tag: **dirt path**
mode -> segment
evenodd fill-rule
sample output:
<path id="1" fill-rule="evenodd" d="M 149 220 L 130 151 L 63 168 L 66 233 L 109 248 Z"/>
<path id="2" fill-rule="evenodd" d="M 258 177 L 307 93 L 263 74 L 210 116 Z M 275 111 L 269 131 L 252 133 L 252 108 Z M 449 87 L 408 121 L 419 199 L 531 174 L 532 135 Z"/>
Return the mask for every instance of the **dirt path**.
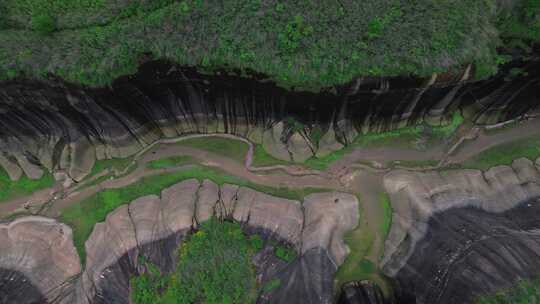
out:
<path id="1" fill-rule="evenodd" d="M 147 164 L 152 161 L 169 157 L 182 155 L 189 156 L 197 160 L 203 165 L 216 168 L 223 171 L 228 174 L 245 179 L 257 184 L 274 187 L 285 187 L 295 189 L 300 189 L 308 187 L 323 188 L 338 190 L 343 191 L 347 191 L 338 181 L 320 172 L 316 175 L 311 174 L 292 176 L 287 173 L 282 172 L 260 175 L 249 170 L 245 165 L 220 155 L 206 151 L 179 145 L 161 145 L 152 149 L 151 153 L 147 153 L 140 155 L 136 161 L 136 169 L 127 175 L 117 178 L 106 180 L 96 185 L 89 186 L 79 191 L 72 192 L 68 189 L 64 195 L 65 197 L 56 200 L 47 211 L 46 215 L 53 216 L 58 216 L 60 211 L 73 203 L 84 199 L 104 189 L 120 188 L 136 182 L 144 177 L 167 173 L 177 172 L 183 170 L 190 170 L 192 166 L 181 166 L 176 168 L 156 169 L 147 168 Z M 266 170 L 275 170 L 279 168 L 270 168 Z"/>
<path id="2" fill-rule="evenodd" d="M 172 139 L 165 139 L 157 141 L 136 154 L 131 164 L 122 172 L 123 176 L 114 177 L 94 185 L 83 187 L 71 187 L 62 190 L 57 184 L 54 188 L 40 190 L 29 197 L 23 197 L 0 203 L 0 214 L 6 215 L 23 210 L 23 206 L 29 202 L 37 204 L 48 204 L 45 215 L 58 216 L 63 209 L 105 189 L 126 187 L 144 177 L 193 169 L 189 165 L 174 168 L 158 169 L 147 168 L 147 163 L 159 159 L 182 155 L 189 156 L 197 160 L 200 164 L 222 170 L 227 174 L 245 179 L 257 184 L 273 187 L 285 187 L 295 189 L 310 187 L 323 188 L 359 194 L 361 198 L 362 220 L 366 220 L 366 226 L 374 236 L 373 244 L 366 258 L 376 264 L 382 252 L 384 238 L 381 234 L 380 226 L 384 218 L 384 211 L 380 202 L 380 196 L 384 189 L 382 183 L 383 175 L 390 169 L 379 169 L 360 164 L 359 161 L 375 161 L 384 163 L 397 160 L 419 161 L 429 159 L 440 159 L 445 157 L 445 147 L 439 146 L 423 151 L 401 148 L 356 148 L 340 159 L 332 163 L 326 171 L 310 170 L 298 165 L 279 165 L 260 167 L 253 167 L 254 144 L 245 138 L 227 134 L 195 134 Z M 448 158 L 453 162 L 462 162 L 493 146 L 540 134 L 540 118 L 522 123 L 518 126 L 489 135 L 482 133 L 474 140 L 466 140 L 457 152 Z M 248 151 L 245 158 L 245 162 L 241 163 L 221 155 L 176 144 L 185 140 L 206 137 L 219 137 L 242 141 L 248 145 Z"/>

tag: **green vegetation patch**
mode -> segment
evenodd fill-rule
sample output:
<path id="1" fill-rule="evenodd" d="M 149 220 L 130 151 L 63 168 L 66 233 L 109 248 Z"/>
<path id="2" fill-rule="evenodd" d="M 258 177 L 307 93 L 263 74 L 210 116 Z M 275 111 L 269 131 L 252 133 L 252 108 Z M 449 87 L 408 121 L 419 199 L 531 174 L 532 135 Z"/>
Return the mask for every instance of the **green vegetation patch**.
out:
<path id="1" fill-rule="evenodd" d="M 390 230 L 392 222 L 392 208 L 390 198 L 387 192 L 382 192 L 380 196 L 380 201 L 383 211 L 384 215 L 383 220 L 380 225 L 381 233 L 383 237 L 383 243 L 386 238 Z"/>
<path id="2" fill-rule="evenodd" d="M 126 204 L 139 197 L 152 194 L 159 195 L 162 190 L 179 182 L 185 180 L 192 178 L 196 178 L 200 181 L 208 179 L 220 185 L 227 183 L 251 188 L 258 191 L 267 193 L 274 196 L 297 200 L 302 200 L 306 195 L 317 192 L 324 192 L 329 190 L 314 188 L 293 189 L 287 188 L 274 188 L 257 184 L 251 182 L 208 167 L 197 165 L 193 165 L 189 168 L 175 173 L 156 175 L 142 178 L 141 180 L 126 187 L 115 189 L 107 189 L 96 194 L 82 201 L 74 203 L 67 208 L 62 210 L 60 218 L 62 222 L 68 224 L 73 230 L 73 238 L 75 246 L 83 263 L 86 255 L 84 244 L 91 233 L 93 228 L 96 223 L 104 221 L 107 215 L 121 205 Z"/>
<path id="3" fill-rule="evenodd" d="M 322 157 L 312 157 L 307 160 L 306 159 L 305 165 L 312 169 L 319 170 L 326 170 L 330 164 L 339 159 L 345 155 L 352 150 L 352 146 L 348 146 Z"/>
<path id="4" fill-rule="evenodd" d="M 464 123 L 465 123 L 465 120 L 461 113 L 457 109 L 452 115 L 451 119 L 445 124 L 444 124 L 440 126 L 433 127 L 432 132 L 434 137 L 436 138 L 443 139 L 447 138 L 455 133 L 458 128 Z"/>
<path id="5" fill-rule="evenodd" d="M 275 255 L 282 260 L 287 262 L 291 262 L 293 260 L 297 257 L 297 254 L 293 247 L 291 248 L 280 245 L 277 245 L 275 249 Z"/>
<path id="6" fill-rule="evenodd" d="M 406 127 L 394 130 L 391 130 L 378 133 L 372 132 L 365 134 L 361 134 L 355 139 L 354 144 L 361 147 L 370 148 L 383 147 L 388 146 L 406 148 L 414 148 L 414 142 L 419 139 L 423 130 L 423 126 L 413 126 L 409 127 Z"/>
<path id="7" fill-rule="evenodd" d="M 31 194 L 36 191 L 49 187 L 53 186 L 54 182 L 53 175 L 47 172 L 38 180 L 33 180 L 29 178 L 23 174 L 18 181 L 12 181 L 7 174 L 4 169 L 0 167 L 0 202 Z"/>
<path id="8" fill-rule="evenodd" d="M 247 153 L 249 148 L 247 144 L 239 140 L 217 137 L 203 137 L 199 138 L 188 139 L 180 142 L 179 141 L 179 145 L 187 146 L 198 149 L 225 156 L 225 157 L 230 158 L 240 163 L 244 163 L 245 157 Z"/>
<path id="9" fill-rule="evenodd" d="M 533 161 L 540 156 L 540 138 L 536 136 L 496 146 L 486 150 L 466 161 L 462 165 L 462 167 L 475 169 L 486 170 L 494 166 L 501 165 L 510 165 L 513 160 L 524 157 Z"/>
<path id="10" fill-rule="evenodd" d="M 225 221 L 220 223 L 217 219 L 213 218 L 199 226 L 199 230 L 183 242 L 179 250 L 178 264 L 175 272 L 169 275 L 162 274 L 155 268 L 150 267 L 148 272 L 137 277 L 131 278 L 132 298 L 135 304 L 186 303 L 216 303 L 254 303 L 256 296 L 255 272 L 251 261 L 258 248 L 244 235 L 239 224 Z"/>
<path id="11" fill-rule="evenodd" d="M 376 267 L 366 267 L 366 260 L 371 251 L 375 237 L 366 225 L 363 225 L 345 235 L 344 240 L 351 250 L 344 262 L 338 269 L 336 276 L 336 287 L 342 286 L 346 282 L 363 280 L 366 279 L 373 280 L 377 275 L 376 271 L 377 271 Z"/>
<path id="12" fill-rule="evenodd" d="M 463 117 L 459 111 L 455 111 L 450 119 L 441 126 L 430 126 L 424 125 L 410 126 L 392 130 L 377 133 L 373 132 L 358 135 L 354 142 L 350 145 L 323 157 L 313 157 L 307 160 L 304 164 L 309 167 L 316 170 L 325 170 L 335 161 L 339 159 L 348 153 L 353 149 L 358 147 L 365 148 L 380 148 L 385 147 L 409 149 L 418 149 L 415 142 L 424 137 L 431 147 L 439 143 L 453 135 L 456 131 L 465 121 Z M 415 166 L 436 165 L 438 161 L 432 160 L 427 160 L 423 161 L 400 161 L 400 164 L 407 166 Z"/>
<path id="13" fill-rule="evenodd" d="M 177 167 L 182 165 L 191 164 L 193 163 L 193 159 L 192 157 L 183 155 L 184 156 L 177 156 L 166 158 L 151 161 L 146 164 L 147 167 L 153 169 L 157 169 L 172 168 Z"/>
<path id="14" fill-rule="evenodd" d="M 518 284 L 514 287 L 507 290 L 503 290 L 492 295 L 486 295 L 479 298 L 474 302 L 477 304 L 527 304 L 538 303 L 540 300 L 540 280 L 536 279 L 531 281 L 523 281 Z"/>
<path id="15" fill-rule="evenodd" d="M 264 285 L 263 286 L 262 291 L 265 293 L 267 293 L 277 288 L 281 285 L 281 280 L 278 278 L 274 278 Z"/>
<path id="16" fill-rule="evenodd" d="M 284 161 L 285 160 L 280 160 L 274 157 L 267 152 L 261 144 L 256 144 L 255 147 L 253 157 L 252 166 L 255 167 L 271 166 L 276 165 L 290 165 L 290 162 Z"/>
<path id="17" fill-rule="evenodd" d="M 125 170 L 131 163 L 134 159 L 132 157 L 128 157 L 126 158 L 114 158 L 110 159 L 98 160 L 95 163 L 89 176 L 93 176 L 102 172 L 105 170 L 116 171 L 121 172 Z"/>
<path id="18" fill-rule="evenodd" d="M 455 0 L 383 1 L 378 0 L 302 1 L 254 0 L 226 1 L 217 6 L 210 1 L 194 0 L 119 1 L 105 0 L 4 0 L 1 6 L 0 17 L 3 23 L 0 35 L 0 80 L 21 75 L 45 77 L 49 72 L 70 81 L 93 86 L 104 86 L 119 76 L 136 72 L 139 59 L 151 52 L 153 59 L 168 59 L 183 65 L 197 66 L 206 71 L 232 67 L 244 71 L 251 70 L 266 74 L 283 86 L 317 90 L 321 88 L 348 82 L 359 75 L 386 76 L 413 74 L 423 76 L 461 66 L 473 62 L 488 62 L 495 65 L 496 48 L 500 45 L 495 19 L 497 1 Z M 522 11 L 534 11 L 534 6 L 525 6 Z M 505 31 L 511 36 L 517 31 Z"/>

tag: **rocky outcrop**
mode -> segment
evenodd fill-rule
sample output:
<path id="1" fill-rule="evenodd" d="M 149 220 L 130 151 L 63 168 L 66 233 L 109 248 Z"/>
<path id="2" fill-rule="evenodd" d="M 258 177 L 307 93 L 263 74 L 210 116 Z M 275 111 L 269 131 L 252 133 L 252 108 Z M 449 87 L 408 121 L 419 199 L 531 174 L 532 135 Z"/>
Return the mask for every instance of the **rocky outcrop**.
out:
<path id="1" fill-rule="evenodd" d="M 336 266 L 342 264 L 345 258 L 349 254 L 348 248 L 343 241 L 343 237 L 344 233 L 355 228 L 359 220 L 359 210 L 358 201 L 356 197 L 352 195 L 343 193 L 317 193 L 306 196 L 304 200 L 304 227 L 302 237 L 302 252 L 305 253 L 314 248 L 327 248 L 331 255 L 331 260 Z"/>
<path id="2" fill-rule="evenodd" d="M 538 62 L 532 62 L 523 67 L 528 81 L 518 77 L 505 79 L 506 70 L 486 81 L 454 84 L 443 87 L 433 82 L 423 83 L 416 80 L 367 78 L 350 85 L 355 87 L 335 90 L 337 94 L 286 91 L 272 84 L 228 75 L 214 76 L 200 74 L 191 69 L 174 67 L 164 62 L 150 62 L 140 67 L 139 74 L 116 81 L 110 88 L 92 89 L 76 87 L 60 82 L 40 83 L 31 81 L 5 82 L 0 86 L 0 163 L 14 180 L 21 170 L 31 178 L 39 178 L 45 170 L 64 170 L 76 181 L 83 179 L 89 172 L 95 160 L 131 156 L 156 140 L 195 133 L 229 133 L 248 138 L 264 146 L 272 156 L 285 160 L 303 161 L 314 155 L 323 156 L 353 141 L 359 133 L 388 130 L 428 120 L 430 110 L 435 109 L 436 120 L 459 107 L 467 108 L 470 117 L 476 117 L 478 122 L 490 123 L 504 121 L 539 111 L 535 96 L 538 89 Z M 304 133 L 316 127 L 328 131 L 322 136 L 318 146 Z M 289 117 L 295 117 L 307 130 L 284 130 Z"/>
<path id="3" fill-rule="evenodd" d="M 326 156 L 330 154 L 341 149 L 345 146 L 336 140 L 336 136 L 334 131 L 331 127 L 321 138 L 318 143 L 316 151 L 316 156 L 319 158 Z"/>
<path id="4" fill-rule="evenodd" d="M 79 257 L 73 245 L 71 228 L 52 219 L 34 216 L 17 219 L 9 223 L 0 224 L 0 303 L 43 303 L 44 298 L 51 302 L 69 291 L 70 283 L 81 272 Z"/>
<path id="5" fill-rule="evenodd" d="M 281 262 L 259 263 L 259 272 L 264 273 L 264 280 L 279 278 L 283 283 L 283 289 L 279 288 L 261 298 L 260 302 L 279 303 L 295 303 L 290 296 L 299 294 L 298 303 L 331 303 L 334 273 L 349 251 L 341 239 L 346 231 L 355 227 L 358 222 L 358 202 L 355 196 L 338 192 L 314 194 L 307 196 L 303 204 L 298 201 L 276 197 L 247 188 L 227 184 L 220 186 L 208 180 L 202 182 L 192 179 L 181 182 L 163 190 L 160 196 L 152 195 L 139 198 L 116 209 L 107 216 L 105 221 L 97 224 L 85 244 L 86 260 L 84 270 L 80 272 L 80 264 L 71 239 L 71 229 L 52 220 L 43 218 L 25 218 L 0 226 L 0 237 L 2 253 L 0 260 L 0 280 L 13 277 L 20 282 L 29 281 L 25 288 L 33 298 L 46 298 L 48 302 L 63 303 L 129 303 L 129 278 L 145 271 L 146 264 L 140 261 L 140 256 L 144 256 L 166 272 L 174 269 L 178 247 L 185 236 L 213 215 L 238 221 L 248 230 L 262 233 L 264 237 L 287 243 L 300 252 L 299 258 L 289 264 Z M 20 290 L 14 290 L 7 299 L 22 299 L 22 303 L 32 303 L 19 296 Z M 39 245 L 47 250 L 34 251 Z M 25 259 L 32 260 L 28 264 L 20 263 Z M 51 277 L 52 281 L 42 280 Z"/>
<path id="6" fill-rule="evenodd" d="M 391 198 L 393 211 L 392 226 L 385 244 L 383 269 L 386 274 L 398 280 L 403 296 L 416 298 L 416 303 L 470 303 L 476 296 L 512 286 L 519 279 L 532 277 L 540 273 L 540 232 L 540 224 L 536 217 L 539 204 L 536 200 L 540 195 L 540 173 L 534 163 L 527 159 L 517 159 L 509 166 L 496 166 L 485 172 L 474 170 L 456 170 L 437 172 L 416 173 L 404 171 L 395 171 L 385 175 L 384 184 Z"/>

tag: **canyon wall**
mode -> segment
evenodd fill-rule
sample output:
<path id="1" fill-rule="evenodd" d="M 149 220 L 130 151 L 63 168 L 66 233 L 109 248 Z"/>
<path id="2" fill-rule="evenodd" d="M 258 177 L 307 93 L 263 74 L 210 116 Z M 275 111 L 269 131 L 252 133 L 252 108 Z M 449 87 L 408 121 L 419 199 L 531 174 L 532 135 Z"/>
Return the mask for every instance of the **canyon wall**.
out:
<path id="1" fill-rule="evenodd" d="M 163 62 L 152 62 L 141 66 L 138 74 L 118 79 L 110 88 L 88 89 L 53 80 L 47 83 L 31 81 L 13 81 L 0 83 L 0 164 L 14 181 L 24 174 L 32 178 L 39 178 L 46 171 L 64 171 L 77 182 L 86 176 L 96 160 L 130 156 L 158 139 L 175 137 L 192 133 L 227 133 L 239 135 L 261 144 L 275 157 L 287 160 L 302 161 L 314 155 L 323 156 L 348 144 L 359 134 L 393 129 L 422 122 L 438 125 L 449 119 L 457 109 L 478 124 L 495 123 L 538 113 L 539 62 L 514 62 L 494 77 L 481 81 L 471 80 L 471 65 L 454 74 L 434 75 L 429 79 L 395 78 L 360 78 L 350 84 L 325 90 L 319 93 L 287 91 L 269 82 L 226 75 L 209 76 Z M 524 73 L 511 75 L 510 68 L 518 68 Z"/>

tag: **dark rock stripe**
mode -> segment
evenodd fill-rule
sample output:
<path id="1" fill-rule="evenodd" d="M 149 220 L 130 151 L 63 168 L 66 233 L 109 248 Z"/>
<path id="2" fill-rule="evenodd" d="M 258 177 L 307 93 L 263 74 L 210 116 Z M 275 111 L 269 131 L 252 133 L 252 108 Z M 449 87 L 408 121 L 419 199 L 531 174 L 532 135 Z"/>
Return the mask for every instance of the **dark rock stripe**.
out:
<path id="1" fill-rule="evenodd" d="M 17 271 L 9 269 L 0 268 L 0 303 L 11 304 L 42 304 L 47 303 L 46 299 L 39 289 L 35 286 L 21 273 Z"/>
<path id="2" fill-rule="evenodd" d="M 495 292 L 500 289 L 511 288 L 518 280 L 536 277 L 540 274 L 540 218 L 540 201 L 532 200 L 500 214 L 489 213 L 475 208 L 465 208 L 453 209 L 434 215 L 429 221 L 428 233 L 416 246 L 413 254 L 404 267 L 398 272 L 397 278 L 403 298 L 414 296 L 417 303 L 463 304 L 470 303 L 478 296 Z"/>

